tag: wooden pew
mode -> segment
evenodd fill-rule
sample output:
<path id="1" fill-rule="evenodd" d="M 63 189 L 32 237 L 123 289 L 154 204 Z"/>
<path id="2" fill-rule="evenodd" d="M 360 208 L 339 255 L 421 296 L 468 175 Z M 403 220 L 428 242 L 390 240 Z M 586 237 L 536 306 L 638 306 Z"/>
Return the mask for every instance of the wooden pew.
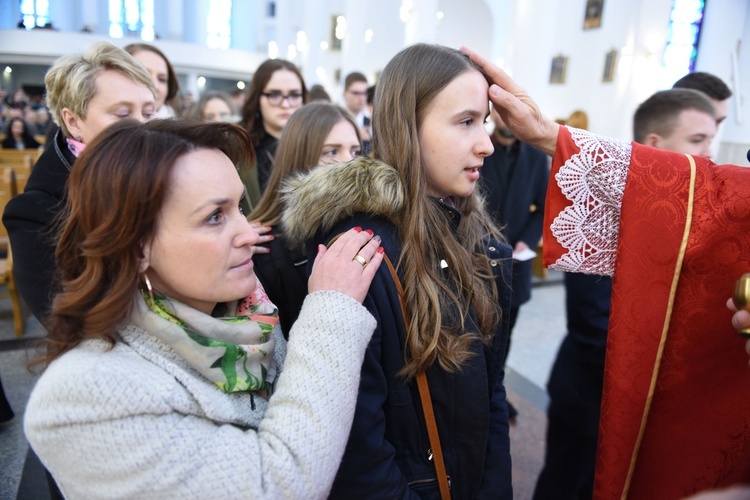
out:
<path id="1" fill-rule="evenodd" d="M 13 265 L 12 254 L 5 227 L 0 222 L 0 243 L 6 250 L 6 256 L 0 259 L 0 285 L 6 285 L 8 292 L 1 294 L 10 297 L 12 308 L 15 334 L 20 337 L 23 333 L 23 314 L 21 308 L 20 298 L 15 283 L 13 272 Z M 4 211 L 5 206 L 10 199 L 17 194 L 14 169 L 8 167 L 2 168 L 2 178 L 0 178 L 0 214 Z"/>
<path id="2" fill-rule="evenodd" d="M 0 148 L 0 167 L 15 164 L 24 163 L 26 157 L 31 155 L 32 166 L 35 164 L 44 149 L 29 149 L 23 150 Z"/>
<path id="3" fill-rule="evenodd" d="M 32 169 L 39 155 L 35 154 L 36 150 L 27 150 L 23 151 L 15 150 L 0 149 L 0 169 L 11 168 L 14 170 L 15 174 L 17 192 L 23 192 Z"/>

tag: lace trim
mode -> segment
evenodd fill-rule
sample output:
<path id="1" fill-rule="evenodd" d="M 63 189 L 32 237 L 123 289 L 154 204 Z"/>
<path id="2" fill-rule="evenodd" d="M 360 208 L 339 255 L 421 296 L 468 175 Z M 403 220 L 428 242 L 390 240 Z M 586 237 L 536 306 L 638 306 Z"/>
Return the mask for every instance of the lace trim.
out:
<path id="1" fill-rule="evenodd" d="M 563 195 L 573 203 L 557 216 L 551 225 L 552 234 L 567 251 L 551 267 L 559 270 L 604 275 L 613 275 L 619 230 L 622 199 L 627 178 L 632 150 L 631 144 L 614 139 L 602 137 L 580 130 L 568 127 L 572 138 L 580 152 L 568 159 L 555 176 L 558 185 Z"/>

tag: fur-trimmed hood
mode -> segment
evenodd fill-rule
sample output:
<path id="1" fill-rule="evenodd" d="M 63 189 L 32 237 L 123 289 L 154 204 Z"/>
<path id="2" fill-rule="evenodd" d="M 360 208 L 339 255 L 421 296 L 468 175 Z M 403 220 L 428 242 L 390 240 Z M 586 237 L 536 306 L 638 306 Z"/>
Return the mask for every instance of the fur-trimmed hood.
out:
<path id="1" fill-rule="evenodd" d="M 293 245 L 301 244 L 313 237 L 318 229 L 329 230 L 338 222 L 359 212 L 364 212 L 384 217 L 397 226 L 401 223 L 404 201 L 404 191 L 397 171 L 392 167 L 378 160 L 363 156 L 348 162 L 314 167 L 309 173 L 292 175 L 284 183 L 281 190 L 283 207 L 282 224 L 284 234 L 289 243 Z"/>

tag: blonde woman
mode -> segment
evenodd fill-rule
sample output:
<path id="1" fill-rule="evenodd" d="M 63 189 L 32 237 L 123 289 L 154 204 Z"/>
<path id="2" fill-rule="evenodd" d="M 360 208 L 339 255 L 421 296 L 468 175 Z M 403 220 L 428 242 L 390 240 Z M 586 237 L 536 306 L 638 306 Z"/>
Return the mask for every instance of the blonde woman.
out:
<path id="1" fill-rule="evenodd" d="M 66 200 L 66 183 L 74 161 L 97 135 L 108 126 L 122 119 L 129 118 L 144 122 L 154 116 L 156 93 L 151 78 L 143 66 L 125 51 L 108 42 L 92 44 L 84 53 L 65 56 L 56 61 L 45 76 L 47 103 L 55 122 L 60 128 L 33 168 L 24 192 L 10 200 L 3 215 L 3 221 L 8 231 L 14 256 L 14 269 L 19 291 L 35 316 L 43 323 L 57 289 L 54 257 L 53 222 Z"/>

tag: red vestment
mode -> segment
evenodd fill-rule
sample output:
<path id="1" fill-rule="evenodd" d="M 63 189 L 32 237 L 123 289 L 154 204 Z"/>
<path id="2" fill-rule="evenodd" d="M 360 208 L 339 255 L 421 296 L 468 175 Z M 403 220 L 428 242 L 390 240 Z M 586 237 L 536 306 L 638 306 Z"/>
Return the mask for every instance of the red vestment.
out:
<path id="1" fill-rule="evenodd" d="M 717 166 L 705 157 L 695 157 L 696 169 L 692 219 L 681 266 L 676 266 L 686 225 L 691 168 L 687 156 L 634 144 L 630 145 L 561 127 L 551 174 L 558 182 L 550 182 L 545 213 L 544 264 L 562 270 L 606 274 L 614 272 L 594 498 L 621 499 L 627 484 L 627 499 L 677 499 L 699 491 L 741 483 L 750 483 L 750 370 L 744 340 L 734 331 L 726 301 L 733 293 L 736 280 L 750 269 L 750 168 L 729 165 Z M 668 323 L 661 359 L 656 360 L 666 319 Z M 671 315 L 668 310 L 673 279 L 677 279 Z M 583 185 L 583 195 L 572 186 L 577 183 Z M 658 364 L 653 392 L 650 385 Z"/>

